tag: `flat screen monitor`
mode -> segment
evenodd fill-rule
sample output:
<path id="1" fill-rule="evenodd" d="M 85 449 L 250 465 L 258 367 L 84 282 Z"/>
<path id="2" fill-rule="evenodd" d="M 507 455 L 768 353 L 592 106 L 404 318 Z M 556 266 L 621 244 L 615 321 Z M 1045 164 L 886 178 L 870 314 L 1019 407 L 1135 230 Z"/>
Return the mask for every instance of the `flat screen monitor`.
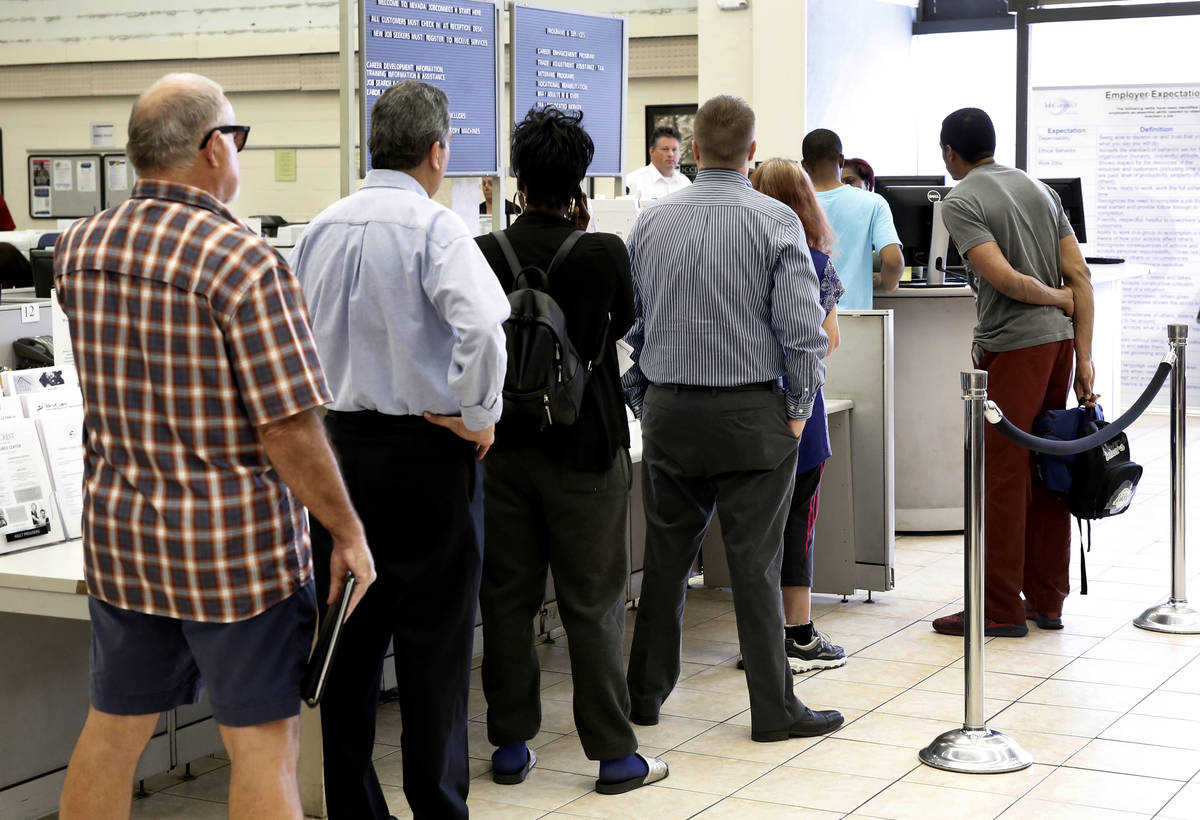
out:
<path id="1" fill-rule="evenodd" d="M 54 251 L 47 249 L 30 249 L 30 259 L 32 267 L 32 280 L 23 286 L 28 286 L 32 285 L 35 290 L 35 296 L 39 298 L 48 298 L 53 287 L 54 265 Z"/>
<path id="2" fill-rule="evenodd" d="M 5 242 L 0 242 L 0 288 L 8 289 L 28 287 L 32 285 L 32 268 L 29 260 L 15 245 Z"/>
<path id="3" fill-rule="evenodd" d="M 1081 178 L 1048 178 L 1039 180 L 1057 193 L 1078 242 L 1083 243 L 1087 241 L 1086 236 Z"/>
<path id="4" fill-rule="evenodd" d="M 951 189 L 940 185 L 896 185 L 887 188 L 880 193 L 889 204 L 897 232 L 900 239 L 906 266 L 928 267 L 930 258 L 930 249 L 933 235 L 934 203 L 944 198 Z"/>
<path id="5" fill-rule="evenodd" d="M 875 192 L 883 195 L 887 188 L 902 186 L 945 186 L 945 175 L 894 175 L 892 176 L 876 176 L 875 181 Z"/>

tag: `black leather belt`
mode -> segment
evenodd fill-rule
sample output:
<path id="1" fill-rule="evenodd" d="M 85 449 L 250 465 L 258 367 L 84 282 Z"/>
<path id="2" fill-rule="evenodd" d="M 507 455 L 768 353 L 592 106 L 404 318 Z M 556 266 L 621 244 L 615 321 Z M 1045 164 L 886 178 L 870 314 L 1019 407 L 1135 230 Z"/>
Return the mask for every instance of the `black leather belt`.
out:
<path id="1" fill-rule="evenodd" d="M 762 390 L 773 390 L 779 385 L 776 380 L 729 386 L 710 386 L 663 383 L 656 386 L 678 392 L 706 392 L 715 393 L 742 392 Z"/>

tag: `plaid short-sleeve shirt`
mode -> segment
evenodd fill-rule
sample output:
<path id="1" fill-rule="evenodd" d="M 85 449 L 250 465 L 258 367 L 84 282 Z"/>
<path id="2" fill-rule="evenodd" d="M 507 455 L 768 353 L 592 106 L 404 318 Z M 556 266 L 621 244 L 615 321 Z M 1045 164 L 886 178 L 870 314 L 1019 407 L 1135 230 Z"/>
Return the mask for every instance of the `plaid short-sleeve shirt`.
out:
<path id="1" fill-rule="evenodd" d="M 302 292 L 285 261 L 205 191 L 163 181 L 139 180 L 128 201 L 73 226 L 57 242 L 54 280 L 59 300 L 67 316 L 85 404 L 84 545 L 87 581 L 91 595 L 121 608 L 188 620 L 228 622 L 249 618 L 290 595 L 312 576 L 311 555 L 303 509 L 268 461 L 255 428 L 331 401 L 314 345 Z"/>

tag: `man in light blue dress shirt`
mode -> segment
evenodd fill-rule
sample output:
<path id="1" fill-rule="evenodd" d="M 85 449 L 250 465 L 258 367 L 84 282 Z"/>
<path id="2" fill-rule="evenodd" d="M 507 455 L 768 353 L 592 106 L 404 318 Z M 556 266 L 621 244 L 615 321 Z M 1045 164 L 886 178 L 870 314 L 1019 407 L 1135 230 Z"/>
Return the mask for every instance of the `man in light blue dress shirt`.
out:
<path id="1" fill-rule="evenodd" d="M 291 260 L 308 300 L 317 347 L 334 399 L 326 424 L 355 506 L 365 525 L 379 577 L 346 625 L 321 706 L 327 800 L 330 820 L 386 820 L 391 815 L 371 762 L 380 677 L 389 639 L 394 643 L 403 731 L 404 790 L 415 818 L 467 818 L 468 763 L 466 721 L 473 632 L 482 556 L 482 459 L 493 440 L 494 423 L 500 418 L 506 358 L 502 322 L 510 315 L 506 294 L 459 217 L 430 198 L 443 180 L 449 151 L 448 99 L 440 89 L 414 80 L 390 86 L 374 103 L 369 144 L 373 166 L 360 190 L 323 211 L 300 238 Z M 314 521 L 313 548 L 317 556 L 330 548 L 328 534 Z M 330 579 L 317 576 L 321 601 Z"/>
<path id="2" fill-rule="evenodd" d="M 831 733 L 844 722 L 840 712 L 810 710 L 796 699 L 784 647 L 784 615 L 779 591 L 784 527 L 790 505 L 799 439 L 825 376 L 821 360 L 828 347 L 818 281 L 798 216 L 787 206 L 754 190 L 745 174 L 755 151 L 754 112 L 741 100 L 723 95 L 707 101 L 696 114 L 693 145 L 700 171 L 693 185 L 641 213 L 628 238 L 634 288 L 634 324 L 626 337 L 635 363 L 622 379 L 628 402 L 643 423 L 643 485 L 646 533 L 643 585 L 628 671 L 632 722 L 653 726 L 680 673 L 680 643 L 687 578 L 713 514 L 719 508 L 749 692 L 752 740 L 766 742 Z"/>

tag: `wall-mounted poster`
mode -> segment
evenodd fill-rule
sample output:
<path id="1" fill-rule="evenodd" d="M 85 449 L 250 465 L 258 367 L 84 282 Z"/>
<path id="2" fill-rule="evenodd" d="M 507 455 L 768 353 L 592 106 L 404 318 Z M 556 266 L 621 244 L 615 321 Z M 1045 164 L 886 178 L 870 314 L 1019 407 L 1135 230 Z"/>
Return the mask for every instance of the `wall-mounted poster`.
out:
<path id="1" fill-rule="evenodd" d="M 31 168 L 30 211 L 32 217 L 40 218 L 50 217 L 52 213 L 51 166 L 51 160 L 47 158 L 30 158 Z"/>

